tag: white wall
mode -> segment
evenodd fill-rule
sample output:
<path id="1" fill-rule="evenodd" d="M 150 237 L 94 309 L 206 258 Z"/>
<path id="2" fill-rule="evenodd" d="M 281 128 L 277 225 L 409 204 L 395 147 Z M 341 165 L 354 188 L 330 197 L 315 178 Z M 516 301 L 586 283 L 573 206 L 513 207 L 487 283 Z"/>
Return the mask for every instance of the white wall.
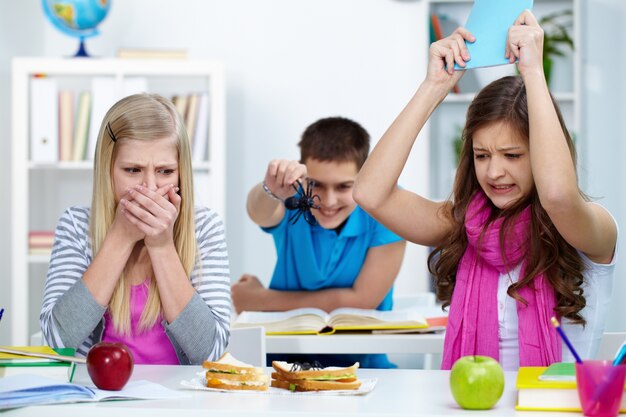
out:
<path id="1" fill-rule="evenodd" d="M 191 58 L 223 59 L 227 68 L 227 234 L 233 281 L 244 272 L 255 273 L 266 283 L 271 278 L 275 256 L 272 240 L 248 219 L 245 212 L 245 200 L 248 190 L 263 177 L 266 165 L 273 158 L 298 158 L 298 138 L 306 126 L 321 117 L 340 115 L 355 119 L 369 131 L 375 143 L 412 94 L 425 72 L 427 26 L 419 18 L 425 14 L 423 1 L 366 0 L 266 0 L 181 0 L 174 2 L 162 0 L 113 1 L 111 12 L 101 26 L 101 35 L 87 41 L 87 50 L 94 56 L 114 56 L 118 47 L 186 48 Z M 38 0 L 11 2 L 2 12 L 6 19 L 14 8 L 22 17 L 15 23 L 13 32 L 0 27 L 0 36 L 4 39 L 14 38 L 18 27 L 36 27 L 36 32 L 19 30 L 26 48 L 0 49 L 4 72 L 8 73 L 10 56 L 17 55 L 66 56 L 75 53 L 77 41 L 59 33 L 45 19 Z M 408 252 L 397 286 L 399 292 L 414 292 L 426 288 L 426 267 L 418 258 L 423 257 L 424 249 L 413 246 Z M 402 181 L 405 187 L 426 192 L 428 164 L 414 160 Z M 1 124 L 0 137 L 9 138 L 9 126 Z M 0 96 L 0 105 L 8 109 L 9 94 Z M 0 265 L 7 265 L 6 251 L 0 251 Z M 2 230 L 8 230 L 8 220 L 1 220 Z M 422 155 L 429 154 L 423 143 Z M 5 330 L 0 326 L 0 341 Z M 2 152 L 0 162 L 9 153 Z"/>
<path id="2" fill-rule="evenodd" d="M 10 193 L 10 181 L 9 174 L 11 170 L 10 149 L 10 128 L 11 70 L 11 57 L 18 55 L 30 55 L 35 56 L 43 53 L 43 44 L 40 40 L 42 36 L 44 27 L 32 16 L 36 16 L 40 13 L 40 2 L 32 0 L 7 4 L 2 3 L 3 8 L 0 14 L 0 168 L 0 189 L 5 197 L 0 205 L 0 308 L 5 307 L 4 319 L 0 323 L 0 344 L 7 343 L 10 337 L 9 317 L 11 313 L 11 309 L 9 305 L 10 290 L 9 286 L 10 262 L 10 207 L 7 200 Z"/>
<path id="3" fill-rule="evenodd" d="M 623 26 L 626 19 L 626 3 L 622 0 L 596 0 L 587 2 L 583 0 L 583 29 L 584 33 L 583 58 L 583 90 L 585 94 L 582 111 L 584 124 L 583 139 L 586 145 L 581 156 L 585 168 L 582 174 L 586 192 L 610 210 L 621 227 L 618 246 L 620 252 L 613 291 L 614 295 L 607 328 L 614 331 L 626 331 L 626 263 L 624 254 L 626 225 L 626 165 L 623 161 L 626 157 L 626 81 L 624 75 L 626 64 L 626 56 L 623 51 L 626 40 L 626 31 Z"/>

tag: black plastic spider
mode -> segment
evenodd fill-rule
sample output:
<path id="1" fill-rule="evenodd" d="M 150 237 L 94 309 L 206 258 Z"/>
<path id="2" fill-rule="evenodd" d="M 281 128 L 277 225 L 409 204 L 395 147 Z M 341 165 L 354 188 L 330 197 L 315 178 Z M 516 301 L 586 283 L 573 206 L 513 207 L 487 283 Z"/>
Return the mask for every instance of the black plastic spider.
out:
<path id="1" fill-rule="evenodd" d="M 294 372 L 312 370 L 319 370 L 323 368 L 323 366 L 317 361 L 312 362 L 314 363 L 305 362 L 301 362 L 295 361 L 292 365 L 290 369 L 290 372 Z"/>
<path id="2" fill-rule="evenodd" d="M 290 216 L 289 221 L 292 225 L 296 223 L 302 215 L 310 225 L 316 225 L 316 220 L 311 211 L 311 209 L 318 209 L 321 207 L 315 203 L 315 199 L 321 202 L 321 198 L 312 192 L 316 183 L 311 179 L 307 179 L 307 186 L 305 190 L 300 180 L 296 180 L 297 187 L 295 183 L 292 185 L 296 192 L 296 195 L 288 198 L 284 201 L 286 209 L 294 211 Z"/>

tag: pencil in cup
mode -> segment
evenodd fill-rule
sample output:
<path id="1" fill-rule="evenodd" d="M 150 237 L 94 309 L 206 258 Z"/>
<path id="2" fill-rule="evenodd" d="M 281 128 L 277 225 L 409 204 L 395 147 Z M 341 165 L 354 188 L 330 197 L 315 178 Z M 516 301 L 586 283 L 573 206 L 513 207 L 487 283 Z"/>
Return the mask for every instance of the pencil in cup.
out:
<path id="1" fill-rule="evenodd" d="M 618 415 L 624 390 L 624 386 L 626 374 L 626 365 L 613 366 L 610 361 L 589 360 L 581 364 L 576 363 L 576 375 L 577 389 L 584 416 L 595 417 L 616 416 Z"/>
<path id="2" fill-rule="evenodd" d="M 561 337 L 574 357 L 577 363 L 582 364 L 582 360 L 565 334 L 558 321 L 555 317 L 551 317 L 551 321 L 553 325 L 556 329 L 558 333 Z"/>

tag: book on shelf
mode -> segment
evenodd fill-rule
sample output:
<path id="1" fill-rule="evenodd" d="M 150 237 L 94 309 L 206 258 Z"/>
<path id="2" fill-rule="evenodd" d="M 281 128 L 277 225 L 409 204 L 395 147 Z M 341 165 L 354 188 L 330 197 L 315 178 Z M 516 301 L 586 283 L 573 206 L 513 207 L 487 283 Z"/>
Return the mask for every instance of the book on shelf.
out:
<path id="1" fill-rule="evenodd" d="M 186 49 L 156 49 L 134 48 L 119 48 L 117 52 L 117 57 L 125 59 L 188 59 L 188 54 Z"/>
<path id="2" fill-rule="evenodd" d="M 50 359 L 23 356 L 0 352 L 0 378 L 18 375 L 28 374 L 41 376 L 50 378 L 64 382 L 71 382 L 73 378 L 75 370 L 75 363 L 57 361 Z M 76 350 L 72 348 L 51 348 L 47 346 L 5 346 L 10 348 L 37 353 L 42 353 L 55 355 L 74 356 Z"/>
<path id="3" fill-rule="evenodd" d="M 384 311 L 350 308 L 339 308 L 329 313 L 317 308 L 303 308 L 280 312 L 267 312 L 245 311 L 240 314 L 233 324 L 232 328 L 252 327 L 261 326 L 265 327 L 266 334 L 330 334 L 340 331 L 362 331 L 402 329 L 420 329 L 429 327 L 427 321 L 421 314 L 408 310 Z"/>
<path id="4" fill-rule="evenodd" d="M 432 35 L 434 35 L 436 41 L 450 35 L 460 26 L 460 23 L 445 14 L 431 13 L 431 21 Z M 473 93 L 478 91 L 481 87 L 474 71 L 466 71 L 458 82 L 453 88 L 453 92 L 457 94 L 464 93 Z"/>
<path id="5" fill-rule="evenodd" d="M 29 246 L 52 246 L 54 242 L 55 232 L 51 230 L 43 230 L 41 231 L 29 231 L 28 236 L 28 240 Z"/>
<path id="6" fill-rule="evenodd" d="M 205 161 L 207 157 L 207 147 L 209 123 L 209 105 L 210 107 L 209 92 L 200 92 L 198 101 L 196 126 L 192 146 L 192 162 L 198 162 Z"/>
<path id="7" fill-rule="evenodd" d="M 518 393 L 517 410 L 534 411 L 581 411 L 581 404 L 579 399 L 575 380 L 563 381 L 549 381 L 541 380 L 540 376 L 549 368 L 545 367 L 520 367 L 518 373 L 516 386 Z M 623 395 L 620 408 L 621 412 L 626 412 L 626 395 Z"/>
<path id="8" fill-rule="evenodd" d="M 455 64 L 455 69 L 460 70 L 509 64 L 509 60 L 504 56 L 508 31 L 520 14 L 527 9 L 532 9 L 533 0 L 475 0 L 465 25 L 466 29 L 476 37 L 475 42 L 465 42 L 471 58 L 463 68 Z"/>
<path id="9" fill-rule="evenodd" d="M 30 231 L 28 234 L 28 242 L 29 254 L 34 255 L 50 255 L 54 242 L 55 234 L 54 236 L 54 231 Z"/>
<path id="10" fill-rule="evenodd" d="M 92 95 L 91 91 L 82 91 L 79 96 L 77 107 L 75 123 L 72 157 L 73 161 L 82 161 L 86 159 L 87 145 L 90 125 L 90 117 L 92 102 Z"/>
<path id="11" fill-rule="evenodd" d="M 183 120 L 185 120 L 186 110 L 187 112 L 188 99 L 187 95 L 174 95 L 171 100 L 178 112 L 182 119 Z"/>
<path id="12" fill-rule="evenodd" d="M 170 389 L 156 383 L 142 380 L 128 382 L 121 391 L 112 391 L 100 390 L 93 386 L 85 386 L 73 383 L 62 383 L 54 379 L 35 375 L 23 374 L 0 378 L 0 410 L 35 405 L 84 402 L 95 402 L 117 400 L 153 399 L 155 400 L 189 398 L 187 393 Z"/>
<path id="13" fill-rule="evenodd" d="M 93 160 L 98 137 L 102 122 L 107 112 L 116 102 L 125 97 L 138 93 L 146 92 L 148 89 L 148 83 L 146 77 L 127 77 L 123 79 L 121 83 L 114 77 L 101 76 L 92 78 L 91 83 L 92 105 L 90 119 L 89 136 L 86 157 L 87 160 Z"/>
<path id="14" fill-rule="evenodd" d="M 454 30 L 454 28 L 449 32 L 444 33 L 441 25 L 440 16 L 436 13 L 432 13 L 430 22 L 431 34 L 431 38 L 434 36 L 434 39 L 431 39 L 433 43 L 434 42 L 442 39 L 446 36 L 449 36 Z M 457 94 L 460 93 L 458 82 L 453 88 L 453 92 Z"/>
<path id="15" fill-rule="evenodd" d="M 63 90 L 59 92 L 59 112 L 58 116 L 59 124 L 59 161 L 72 161 L 72 147 L 74 123 L 74 93 L 70 90 Z"/>
<path id="16" fill-rule="evenodd" d="M 198 113 L 199 95 L 195 93 L 189 95 L 187 102 L 187 108 L 185 116 L 185 125 L 187 130 L 190 147 L 190 149 L 193 145 L 193 140 L 195 135 L 195 131 Z"/>
<path id="17" fill-rule="evenodd" d="M 106 113 L 109 109 L 118 99 L 118 83 L 115 77 L 100 76 L 96 76 L 91 79 L 92 106 L 90 116 L 90 123 L 86 159 L 92 160 L 94 156 L 98 137 L 102 121 Z"/>
<path id="18" fill-rule="evenodd" d="M 59 158 L 59 150 L 58 89 L 57 80 L 45 77 L 35 77 L 30 80 L 30 155 L 32 162 L 57 162 Z"/>

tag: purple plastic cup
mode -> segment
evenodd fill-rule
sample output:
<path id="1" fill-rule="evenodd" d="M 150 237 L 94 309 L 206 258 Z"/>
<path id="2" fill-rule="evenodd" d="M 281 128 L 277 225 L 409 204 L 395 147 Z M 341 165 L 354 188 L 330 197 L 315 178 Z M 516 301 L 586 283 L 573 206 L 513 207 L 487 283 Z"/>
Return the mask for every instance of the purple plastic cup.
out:
<path id="1" fill-rule="evenodd" d="M 576 363 L 576 373 L 577 389 L 582 409 L 584 415 L 590 417 L 614 417 L 618 415 L 625 386 L 626 369 L 626 365 L 613 366 L 611 361 L 601 361 L 591 360 L 581 363 Z"/>

